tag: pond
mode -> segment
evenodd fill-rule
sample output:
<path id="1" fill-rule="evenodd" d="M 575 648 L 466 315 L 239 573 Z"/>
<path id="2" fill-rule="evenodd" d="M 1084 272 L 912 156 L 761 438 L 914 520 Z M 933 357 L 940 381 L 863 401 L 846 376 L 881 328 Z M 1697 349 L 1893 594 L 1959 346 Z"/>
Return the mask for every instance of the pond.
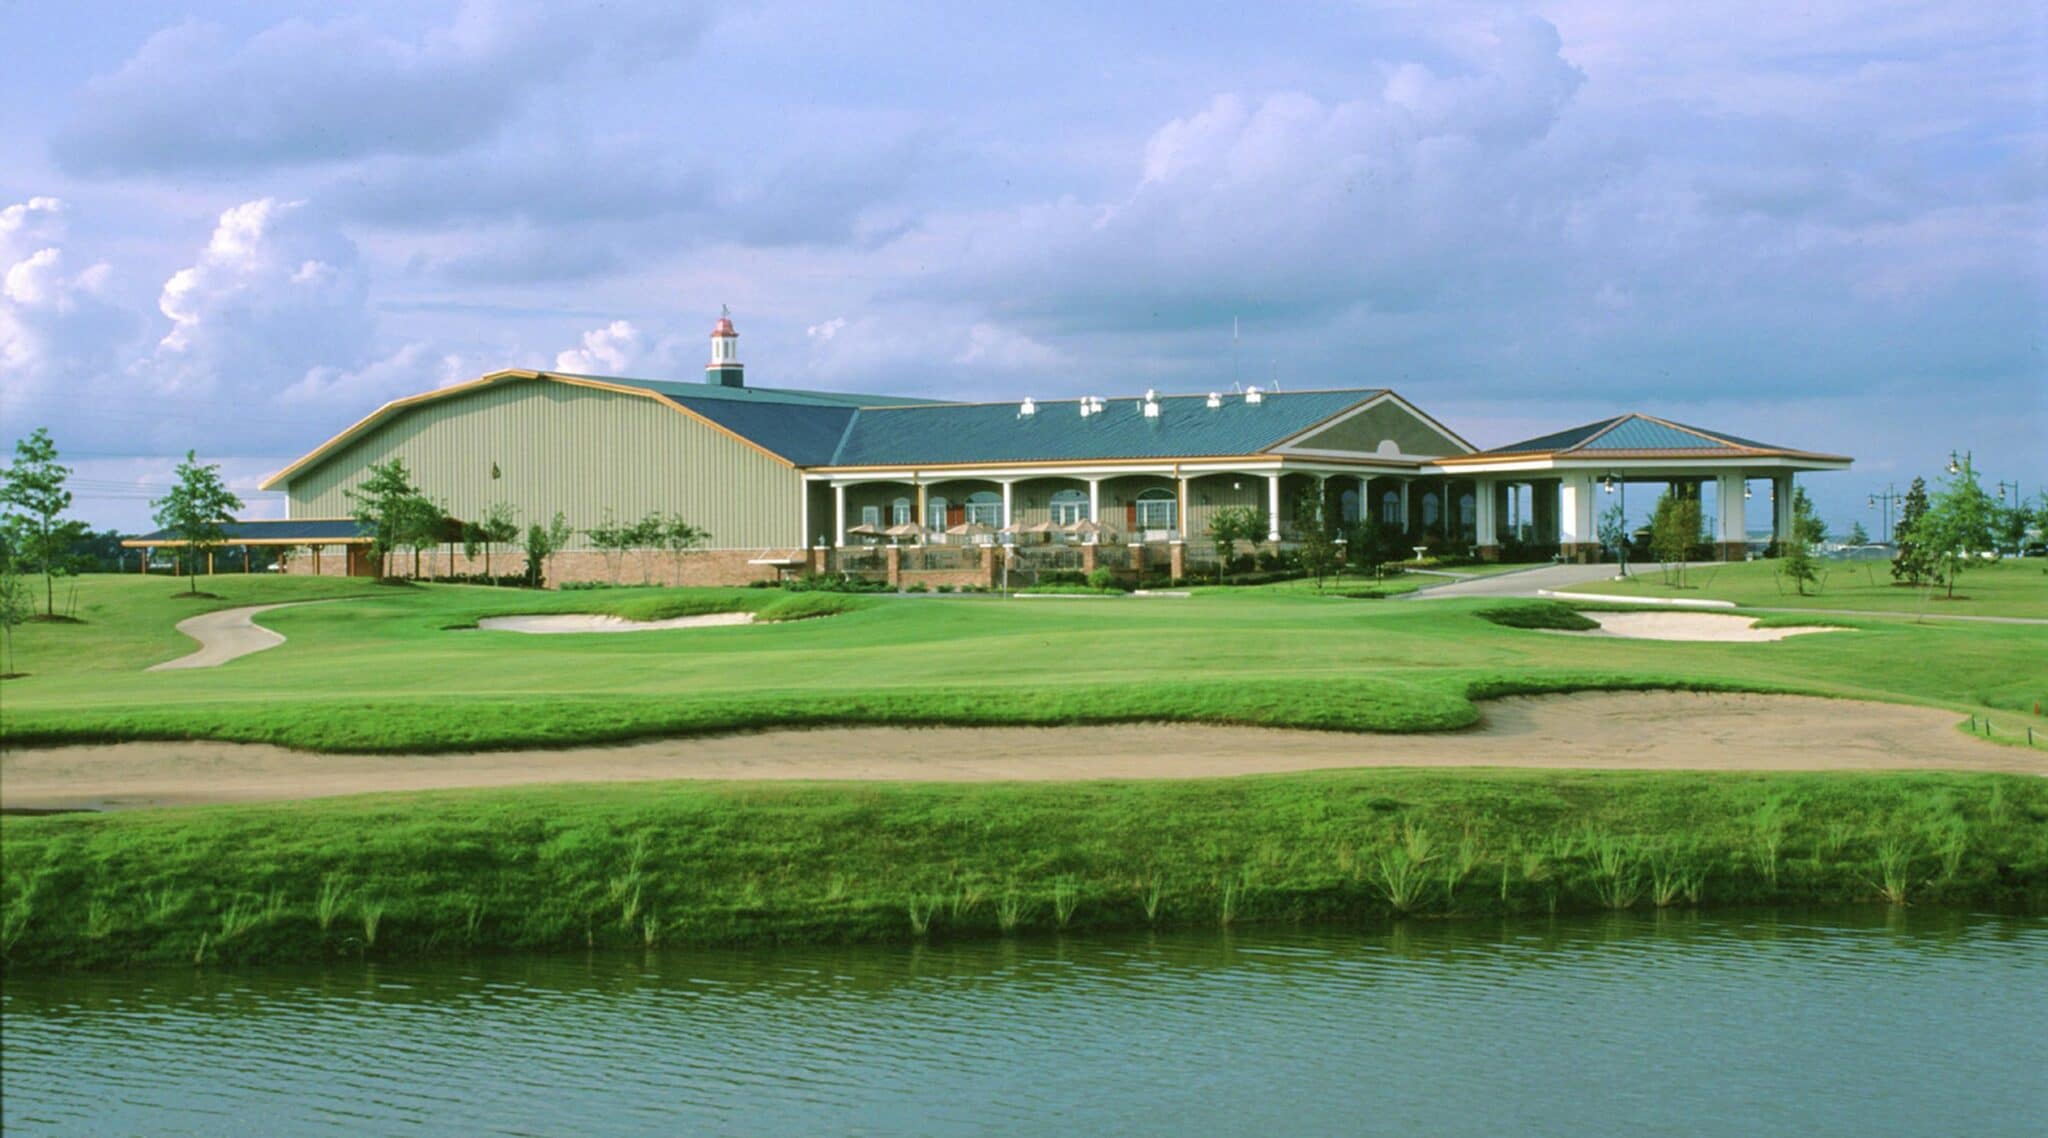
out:
<path id="1" fill-rule="evenodd" d="M 2048 1108 L 2048 919 L 1864 909 L 1796 914 L 1633 914 L 1587 919 L 1415 923 L 1369 929 L 1280 929 L 896 946 L 824 947 L 92 975 L 8 976 L 4 992 L 4 1130 L 9 1134 L 338 1134 L 495 1135 L 638 1134 L 1680 1134 L 1689 1135 L 2036 1134 Z"/>

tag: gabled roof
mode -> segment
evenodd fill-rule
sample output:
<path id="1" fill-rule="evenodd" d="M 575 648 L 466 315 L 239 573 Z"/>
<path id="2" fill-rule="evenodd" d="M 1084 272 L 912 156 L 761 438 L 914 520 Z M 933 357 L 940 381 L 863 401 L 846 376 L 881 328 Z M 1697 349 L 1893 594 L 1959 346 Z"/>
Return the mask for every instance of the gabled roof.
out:
<path id="1" fill-rule="evenodd" d="M 1525 456 L 1645 457 L 1790 456 L 1847 460 L 1843 456 L 1823 455 L 1770 444 L 1637 413 L 1628 413 L 1484 451 L 1472 457 Z"/>
<path id="2" fill-rule="evenodd" d="M 1102 400 L 1102 411 L 1083 417 L 1081 399 L 1035 402 L 1035 414 L 1023 415 L 1020 403 L 927 404 L 897 407 L 866 407 L 857 412 L 829 465 L 837 467 L 912 466 L 1054 461 L 1129 460 L 1240 456 L 1260 453 L 1382 393 L 1383 388 L 1265 393 L 1256 404 L 1240 394 L 1225 395 L 1213 409 L 1203 395 L 1159 396 L 1157 417 L 1145 416 L 1143 399 L 1124 397 Z"/>

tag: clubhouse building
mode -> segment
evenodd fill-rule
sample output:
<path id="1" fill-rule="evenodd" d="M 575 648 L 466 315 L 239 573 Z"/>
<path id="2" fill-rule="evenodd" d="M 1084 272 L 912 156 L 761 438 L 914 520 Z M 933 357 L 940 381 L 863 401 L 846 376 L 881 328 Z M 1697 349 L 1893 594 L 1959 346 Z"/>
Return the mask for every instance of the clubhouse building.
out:
<path id="1" fill-rule="evenodd" d="M 1267 549 L 1292 543 L 1297 502 L 1314 493 L 1345 532 L 1364 520 L 1401 535 L 1398 545 L 1495 557 L 1593 559 L 1598 515 L 1629 482 L 1662 482 L 1699 497 L 1718 556 L 1740 560 L 1749 550 L 1744 504 L 1755 493 L 1771 496 L 1775 536 L 1789 533 L 1794 474 L 1847 468 L 1851 461 L 1631 412 L 1483 452 L 1392 389 L 1266 390 L 968 403 L 748 386 L 730 319 L 719 319 L 701 384 L 510 369 L 386 404 L 265 481 L 288 496 L 288 519 L 234 524 L 228 544 L 287 548 L 292 573 L 375 574 L 347 497 L 374 465 L 402 458 L 418 487 L 457 521 L 509 504 L 521 528 L 562 514 L 579 535 L 548 567 L 552 582 L 620 576 L 682 584 L 740 583 L 804 571 L 873 574 L 901 584 L 990 583 L 998 573 L 1105 567 L 1182 576 L 1215 558 L 1209 527 L 1219 511 L 1240 507 L 1259 516 Z M 606 558 L 581 533 L 610 519 L 628 523 L 652 513 L 679 516 L 710 532 L 708 547 L 676 558 L 649 549 Z M 432 573 L 481 571 L 482 563 L 449 546 L 426 555 Z M 493 568 L 516 571 L 521 555 L 500 547 Z M 164 534 L 127 544 L 174 546 Z"/>

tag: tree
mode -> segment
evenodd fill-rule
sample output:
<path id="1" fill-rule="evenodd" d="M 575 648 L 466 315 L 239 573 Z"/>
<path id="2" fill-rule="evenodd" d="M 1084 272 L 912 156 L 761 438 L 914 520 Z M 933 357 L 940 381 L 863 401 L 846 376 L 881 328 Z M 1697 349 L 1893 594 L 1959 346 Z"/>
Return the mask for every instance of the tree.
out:
<path id="1" fill-rule="evenodd" d="M 1803 486 L 1794 485 L 1793 494 L 1793 528 L 1795 536 L 1810 546 L 1823 543 L 1826 539 L 1826 523 L 1818 515 Z"/>
<path id="2" fill-rule="evenodd" d="M 0 515 L 13 521 L 10 544 L 20 558 L 37 566 L 44 580 L 46 597 L 45 614 L 54 616 L 54 578 L 67 551 L 82 530 L 82 523 L 61 518 L 74 499 L 65 485 L 72 471 L 58 462 L 58 452 L 46 428 L 38 427 L 27 437 L 16 441 L 14 462 L 0 471 Z"/>
<path id="3" fill-rule="evenodd" d="M 1215 547 L 1218 564 L 1218 581 L 1222 581 L 1234 557 L 1234 547 L 1237 542 L 1257 543 L 1259 535 L 1259 520 L 1256 511 L 1248 507 L 1225 507 L 1215 511 L 1210 518 L 1209 535 Z"/>
<path id="4" fill-rule="evenodd" d="M 711 539 L 710 533 L 688 521 L 679 514 L 673 514 L 664 519 L 659 519 L 654 515 L 649 515 L 648 522 L 659 522 L 659 543 L 668 553 L 676 583 L 680 584 L 682 580 L 682 564 L 685 554 L 706 545 Z"/>
<path id="5" fill-rule="evenodd" d="M 1994 507 L 1993 527 L 1997 546 L 2001 552 L 2017 553 L 2025 541 L 2034 518 L 2024 499 L 2017 499 L 2009 505 L 2002 502 Z"/>
<path id="6" fill-rule="evenodd" d="M 611 511 L 606 509 L 601 524 L 586 530 L 585 534 L 604 556 L 608 573 L 613 584 L 618 584 L 624 555 L 635 539 L 635 530 L 633 526 L 620 524 L 613 519 Z"/>
<path id="7" fill-rule="evenodd" d="M 10 551 L 0 555 L 0 634 L 4 634 L 6 660 L 4 670 L 7 676 L 16 676 L 13 637 L 15 627 L 28 619 L 34 613 L 31 589 L 19 571 L 20 565 Z"/>
<path id="8" fill-rule="evenodd" d="M 446 511 L 438 504 L 420 494 L 414 494 L 399 501 L 398 509 L 397 536 L 402 544 L 411 548 L 413 554 L 412 577 L 417 579 L 421 576 L 420 559 L 424 549 L 439 544 L 447 530 Z"/>
<path id="9" fill-rule="evenodd" d="M 474 560 L 480 547 L 484 560 L 484 576 L 493 584 L 498 583 L 491 569 L 491 556 L 494 545 L 514 542 L 519 537 L 515 509 L 508 503 L 500 502 L 488 508 L 481 519 L 464 525 L 463 536 L 465 556 Z"/>
<path id="10" fill-rule="evenodd" d="M 194 451 L 188 450 L 185 460 L 176 467 L 174 483 L 165 496 L 151 502 L 156 523 L 184 542 L 190 557 L 187 574 L 191 592 L 197 594 L 196 563 L 226 541 L 225 525 L 234 521 L 233 513 L 243 508 L 243 501 L 230 491 L 219 475 L 219 464 L 199 464 Z"/>
<path id="11" fill-rule="evenodd" d="M 527 560 L 526 573 L 530 586 L 537 588 L 544 587 L 551 556 L 566 545 L 574 533 L 562 512 L 558 511 L 547 526 L 534 523 L 528 527 L 524 547 Z"/>
<path id="12" fill-rule="evenodd" d="M 1819 575 L 1808 541 L 1796 535 L 1783 543 L 1778 570 L 1784 579 L 1791 582 L 1799 595 L 1804 596 L 1808 585 L 1818 583 Z"/>
<path id="13" fill-rule="evenodd" d="M 1916 542 L 1914 534 L 1928 509 L 1928 497 L 1924 478 L 1915 477 L 1901 504 L 1901 513 L 1892 536 L 1895 548 L 1892 575 L 1895 579 L 1918 587 L 1930 574 L 1932 567 L 1927 551 Z"/>
<path id="14" fill-rule="evenodd" d="M 1335 540 L 1335 529 L 1329 524 L 1324 485 L 1318 483 L 1303 490 L 1295 502 L 1294 519 L 1297 535 L 1297 553 L 1303 569 L 1314 579 L 1318 591 L 1322 590 L 1325 578 L 1336 569 L 1339 550 Z"/>
<path id="15" fill-rule="evenodd" d="M 1695 547 L 1701 539 L 1702 527 L 1701 503 L 1697 497 L 1675 493 L 1668 489 L 1658 499 L 1652 516 L 1650 542 L 1652 553 L 1665 567 L 1666 577 L 1681 588 L 1685 586 L 1686 565 Z"/>
<path id="16" fill-rule="evenodd" d="M 1851 546 L 1862 546 L 1870 544 L 1870 538 L 1862 523 L 1858 521 L 1853 523 L 1846 539 L 1846 543 Z"/>
<path id="17" fill-rule="evenodd" d="M 1602 546 L 1614 552 L 1619 562 L 1621 575 L 1626 577 L 1629 534 L 1625 514 L 1618 502 L 1601 514 L 1597 525 L 1597 536 Z"/>
<path id="18" fill-rule="evenodd" d="M 420 496 L 402 459 L 395 458 L 385 463 L 370 465 L 367 479 L 358 487 L 345 492 L 353 507 L 352 516 L 371 538 L 370 553 L 378 560 L 384 576 L 389 576 L 388 555 L 406 543 L 408 518 Z"/>
<path id="19" fill-rule="evenodd" d="M 1953 475 L 1947 479 L 1914 528 L 1911 539 L 1925 551 L 1934 567 L 1937 581 L 1945 585 L 1947 596 L 1952 598 L 1955 581 L 1976 553 L 1991 549 L 1993 543 L 1992 522 L 1995 503 L 1980 487 L 1973 467 L 1966 463 Z"/>

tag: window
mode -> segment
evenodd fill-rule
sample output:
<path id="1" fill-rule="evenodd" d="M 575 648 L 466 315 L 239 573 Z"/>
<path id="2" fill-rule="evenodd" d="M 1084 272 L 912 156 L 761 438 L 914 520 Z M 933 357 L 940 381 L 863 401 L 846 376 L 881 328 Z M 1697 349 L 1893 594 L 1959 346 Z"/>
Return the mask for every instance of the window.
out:
<path id="1" fill-rule="evenodd" d="M 977 524 L 996 529 L 1003 525 L 1001 496 L 995 492 L 983 491 L 969 495 L 966 506 L 966 521 L 971 524 Z"/>
<path id="2" fill-rule="evenodd" d="M 1400 496 L 1397 492 L 1390 490 L 1384 493 L 1381 500 L 1381 521 L 1383 525 L 1402 527 L 1406 524 L 1402 514 Z"/>
<path id="3" fill-rule="evenodd" d="M 1465 494 L 1459 500 L 1459 523 L 1461 528 L 1470 529 L 1476 526 L 1476 502 L 1473 494 Z"/>
<path id="4" fill-rule="evenodd" d="M 1340 520 L 1347 525 L 1360 521 L 1360 496 L 1358 491 L 1346 489 L 1340 495 Z"/>
<path id="5" fill-rule="evenodd" d="M 862 524 L 876 528 L 880 528 L 880 507 L 872 505 L 862 506 L 861 513 Z"/>
<path id="6" fill-rule="evenodd" d="M 1069 525 L 1087 519 L 1089 503 L 1087 492 L 1076 489 L 1066 489 L 1055 492 L 1051 497 L 1050 502 L 1051 521 L 1057 525 Z"/>
<path id="7" fill-rule="evenodd" d="M 928 496 L 927 501 L 927 510 L 924 522 L 926 529 L 934 531 L 942 531 L 947 528 L 946 518 L 949 504 L 944 496 Z"/>
<path id="8" fill-rule="evenodd" d="M 1173 492 L 1161 489 L 1151 489 L 1140 493 L 1136 501 L 1136 515 L 1138 528 L 1145 531 L 1170 530 L 1175 526 L 1176 501 Z"/>
<path id="9" fill-rule="evenodd" d="M 910 499 L 906 497 L 899 497 L 893 501 L 891 509 L 892 513 L 891 526 L 901 526 L 910 524 L 912 519 L 912 504 Z"/>
<path id="10" fill-rule="evenodd" d="M 1422 500 L 1422 522 L 1425 528 L 1433 527 L 1442 515 L 1438 497 L 1434 491 L 1425 494 Z"/>

